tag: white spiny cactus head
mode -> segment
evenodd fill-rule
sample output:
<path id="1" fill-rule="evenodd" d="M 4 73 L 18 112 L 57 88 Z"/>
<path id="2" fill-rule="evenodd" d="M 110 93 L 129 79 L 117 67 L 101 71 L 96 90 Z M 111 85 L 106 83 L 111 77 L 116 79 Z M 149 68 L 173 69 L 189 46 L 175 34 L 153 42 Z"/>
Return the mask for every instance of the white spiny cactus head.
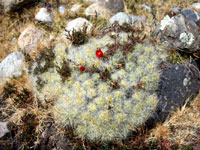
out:
<path id="1" fill-rule="evenodd" d="M 72 46 L 66 50 L 63 46 L 57 47 L 53 50 L 56 55 L 54 62 L 55 66 L 62 66 L 63 60 L 67 61 L 71 69 L 71 74 L 67 79 L 63 81 L 56 67 L 52 68 L 47 72 L 36 75 L 32 74 L 34 86 L 38 87 L 38 82 L 36 82 L 36 78 L 40 77 L 45 83 L 41 89 L 36 89 L 36 92 L 41 101 L 45 99 L 56 99 L 53 111 L 54 117 L 56 122 L 64 126 L 73 126 L 77 135 L 82 138 L 86 138 L 92 140 L 99 140 L 103 141 L 112 140 L 120 140 L 126 138 L 129 132 L 145 122 L 151 115 L 154 112 L 157 105 L 157 97 L 155 93 L 159 80 L 160 72 L 158 65 L 160 62 L 165 60 L 168 55 L 165 50 L 158 49 L 148 43 L 138 44 L 134 46 L 132 51 L 127 52 L 125 57 L 119 49 L 116 50 L 114 55 L 109 57 L 109 59 L 98 58 L 96 52 L 100 49 L 104 56 L 109 49 L 109 45 L 114 44 L 115 40 L 108 35 L 106 35 L 101 38 L 91 38 L 88 43 L 80 46 Z M 127 34 L 123 33 L 119 37 L 123 35 L 125 40 L 127 40 Z M 79 70 L 81 66 L 85 67 L 85 70 Z M 101 77 L 103 76 L 107 76 L 106 80 Z M 98 71 L 90 71 L 95 68 Z"/>

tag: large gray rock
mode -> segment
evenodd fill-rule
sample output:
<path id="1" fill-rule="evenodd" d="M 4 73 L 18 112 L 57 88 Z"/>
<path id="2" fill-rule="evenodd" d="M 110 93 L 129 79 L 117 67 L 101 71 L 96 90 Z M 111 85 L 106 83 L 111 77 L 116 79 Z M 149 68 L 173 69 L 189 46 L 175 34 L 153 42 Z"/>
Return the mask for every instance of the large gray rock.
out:
<path id="1" fill-rule="evenodd" d="M 189 102 L 194 98 L 196 97 L 199 92 L 200 87 L 200 83 L 199 70 L 196 63 L 194 62 L 190 62 L 177 64 L 173 64 L 165 62 L 163 62 L 160 66 L 163 70 L 161 75 L 157 92 L 158 97 L 158 101 L 157 110 L 154 114 L 153 117 L 148 120 L 147 119 L 146 125 L 150 128 L 154 127 L 155 124 L 159 122 L 164 122 L 172 112 L 180 108 L 185 104 L 188 99 L 188 103 Z"/>
<path id="2" fill-rule="evenodd" d="M 7 80 L 8 79 L 14 77 L 18 78 L 19 77 L 22 75 L 23 71 L 27 71 L 26 70 L 24 62 L 24 55 L 20 52 L 14 52 L 10 54 L 0 63 L 0 86 L 6 82 Z"/>
<path id="3" fill-rule="evenodd" d="M 34 2 L 34 0 L 0 0 L 0 4 L 4 7 L 5 12 L 11 12 L 16 10 L 19 9 L 23 8 L 25 5 L 30 4 Z"/>
<path id="4" fill-rule="evenodd" d="M 164 18 L 157 27 L 156 30 L 157 33 L 160 33 L 159 36 L 161 39 L 168 43 L 168 45 L 177 50 L 183 51 L 189 53 L 198 51 L 200 48 L 200 39 L 197 25 L 192 21 L 186 18 L 184 15 L 180 14 L 170 18 L 168 15 L 164 17 Z"/>
<path id="5" fill-rule="evenodd" d="M 185 104 L 186 100 L 190 100 L 195 97 L 198 93 L 200 88 L 200 85 L 199 70 L 196 64 L 197 63 L 191 63 L 187 62 L 189 63 L 175 64 L 171 64 L 169 63 L 161 64 L 167 67 L 163 70 L 162 76 L 161 74 L 160 81 L 158 91 L 159 98 L 158 109 L 157 114 L 158 112 L 159 119 L 163 121 L 170 112 L 179 108 Z"/>

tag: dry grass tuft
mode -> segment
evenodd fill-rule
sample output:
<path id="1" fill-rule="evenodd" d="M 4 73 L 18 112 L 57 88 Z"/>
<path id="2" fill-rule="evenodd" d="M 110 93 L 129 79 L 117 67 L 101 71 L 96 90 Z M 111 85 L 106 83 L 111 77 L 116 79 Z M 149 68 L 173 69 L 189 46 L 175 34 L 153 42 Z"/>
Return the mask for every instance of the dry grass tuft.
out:
<path id="1" fill-rule="evenodd" d="M 195 99 L 195 100 L 190 103 L 191 104 L 187 103 L 179 110 L 178 110 L 172 114 L 171 118 L 170 118 L 162 124 L 157 125 L 157 127 L 151 131 L 148 140 L 151 140 L 155 138 L 163 137 L 168 139 L 174 143 L 178 143 L 182 145 L 189 145 L 197 143 L 200 144 L 200 93 Z"/>

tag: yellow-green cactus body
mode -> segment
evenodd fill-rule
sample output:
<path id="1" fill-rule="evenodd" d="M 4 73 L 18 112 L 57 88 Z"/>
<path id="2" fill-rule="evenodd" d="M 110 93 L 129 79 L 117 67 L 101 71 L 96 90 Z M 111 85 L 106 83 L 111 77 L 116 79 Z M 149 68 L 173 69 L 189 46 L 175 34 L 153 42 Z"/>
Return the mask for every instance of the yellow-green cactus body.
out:
<path id="1" fill-rule="evenodd" d="M 160 62 L 166 59 L 167 53 L 163 50 L 157 49 L 149 43 L 140 44 L 136 44 L 132 52 L 127 52 L 126 57 L 123 56 L 119 49 L 114 55 L 107 60 L 97 58 L 96 53 L 96 49 L 101 49 L 104 55 L 108 49 L 107 44 L 112 44 L 116 42 L 108 35 L 106 35 L 101 38 L 96 38 L 90 39 L 88 43 L 80 46 L 72 46 L 66 50 L 63 46 L 57 47 L 54 50 L 56 57 L 54 61 L 55 66 L 61 65 L 64 58 L 72 69 L 71 76 L 64 81 L 63 82 L 55 67 L 49 69 L 50 71 L 36 76 L 32 76 L 34 85 L 37 86 L 36 81 L 38 77 L 45 81 L 45 85 L 39 90 L 35 89 L 38 96 L 43 103 L 45 99 L 56 99 L 53 113 L 56 122 L 65 126 L 69 126 L 73 125 L 78 136 L 82 138 L 86 138 L 92 140 L 120 140 L 126 138 L 129 132 L 145 122 L 151 115 L 155 109 L 157 104 L 157 97 L 155 93 L 156 88 L 159 81 L 160 71 L 158 68 Z M 102 81 L 100 72 L 89 72 L 89 70 L 94 67 L 102 72 L 106 69 L 110 72 L 110 78 L 106 81 Z M 127 40 L 127 34 L 125 33 L 120 34 L 120 44 Z M 121 60 L 125 63 L 124 67 L 118 68 L 116 66 Z M 116 82 L 117 82 L 119 87 L 115 89 L 110 84 Z M 86 70 L 82 72 L 79 69 L 80 66 L 84 66 Z"/>

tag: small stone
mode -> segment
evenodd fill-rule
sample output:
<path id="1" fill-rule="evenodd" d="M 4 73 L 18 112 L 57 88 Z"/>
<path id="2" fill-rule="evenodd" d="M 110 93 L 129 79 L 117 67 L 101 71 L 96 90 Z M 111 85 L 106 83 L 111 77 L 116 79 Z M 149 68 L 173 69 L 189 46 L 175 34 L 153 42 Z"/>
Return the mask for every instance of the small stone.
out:
<path id="1" fill-rule="evenodd" d="M 194 3 L 190 6 L 192 6 L 192 8 L 196 9 L 200 9 L 200 3 Z"/>
<path id="2" fill-rule="evenodd" d="M 143 5 L 139 5 L 139 8 L 143 8 L 147 10 L 148 12 L 152 12 L 152 8 L 149 6 L 145 4 L 141 4 Z"/>
<path id="3" fill-rule="evenodd" d="M 111 20 L 109 20 L 112 25 L 116 20 L 121 26 L 124 22 L 125 23 L 131 24 L 132 22 L 132 20 L 130 16 L 123 12 L 120 12 L 118 13 L 111 18 L 109 19 Z"/>
<path id="4" fill-rule="evenodd" d="M 25 72 L 26 70 L 24 62 L 24 55 L 20 52 L 14 52 L 10 54 L 0 63 L 0 86 L 4 83 L 5 83 L 8 78 L 16 77 L 17 78 L 21 76 L 24 70 Z"/>
<path id="5" fill-rule="evenodd" d="M 142 17 L 131 15 L 127 15 L 127 14 L 123 12 L 120 12 L 115 15 L 109 20 L 112 25 L 116 20 L 121 26 L 123 23 L 131 24 L 131 25 L 137 22 L 143 22 L 146 18 L 147 17 Z"/>
<path id="6" fill-rule="evenodd" d="M 110 17 L 113 15 L 110 11 L 110 10 L 102 6 L 97 2 L 98 3 L 95 3 L 86 8 L 85 13 L 86 16 L 94 16 L 98 15 L 96 16 L 106 19 L 112 18 Z"/>
<path id="7" fill-rule="evenodd" d="M 98 0 L 83 0 L 86 2 L 98 2 Z"/>
<path id="8" fill-rule="evenodd" d="M 53 17 L 51 13 L 49 12 L 48 12 L 47 8 L 40 8 L 39 12 L 36 14 L 35 18 L 38 22 L 39 21 L 46 23 L 53 23 Z"/>
<path id="9" fill-rule="evenodd" d="M 132 21 L 131 20 L 132 24 L 133 24 L 137 22 L 143 22 L 147 19 L 146 18 L 145 16 L 141 16 L 129 15 Z"/>
<path id="10" fill-rule="evenodd" d="M 21 49 L 27 54 L 29 54 L 36 49 L 38 43 L 44 38 L 45 32 L 43 30 L 39 29 L 32 25 L 28 26 L 20 35 L 18 40 L 18 44 L 20 48 Z"/>
<path id="11" fill-rule="evenodd" d="M 69 11 L 70 14 L 76 14 L 81 10 L 79 9 L 83 6 L 80 4 L 74 4 L 70 10 Z"/>
<path id="12" fill-rule="evenodd" d="M 5 122 L 0 122 L 0 138 L 2 138 L 5 134 L 9 132 L 8 127 L 7 129 L 7 124 L 9 123 Z"/>
<path id="13" fill-rule="evenodd" d="M 63 6 L 59 6 L 59 13 L 63 15 L 64 14 L 66 10 L 65 6 L 61 5 Z"/>
<path id="14" fill-rule="evenodd" d="M 78 17 L 80 18 L 77 18 L 69 22 L 66 27 L 65 30 L 69 31 L 70 33 L 71 34 L 74 29 L 76 31 L 83 30 L 84 26 L 88 27 L 87 28 L 87 33 L 89 33 L 92 29 L 93 25 L 87 20 L 84 18 Z M 69 33 L 65 32 L 65 35 Z"/>
<path id="15" fill-rule="evenodd" d="M 181 8 L 179 7 L 173 7 L 175 8 L 171 8 L 170 11 L 172 13 L 176 15 L 180 13 L 181 12 Z"/>
<path id="16" fill-rule="evenodd" d="M 115 14 L 119 12 L 123 12 L 124 10 L 124 1 L 122 0 L 100 0 L 98 1 L 99 5 L 100 5 L 108 9 L 111 13 Z"/>

